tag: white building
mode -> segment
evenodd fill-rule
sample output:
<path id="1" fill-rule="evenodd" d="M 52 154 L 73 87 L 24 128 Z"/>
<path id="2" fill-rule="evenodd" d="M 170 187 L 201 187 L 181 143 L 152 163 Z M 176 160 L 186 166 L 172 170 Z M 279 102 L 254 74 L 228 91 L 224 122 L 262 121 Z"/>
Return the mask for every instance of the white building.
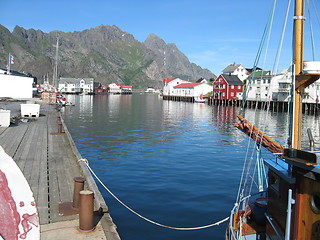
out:
<path id="1" fill-rule="evenodd" d="M 194 97 L 195 100 L 202 100 L 205 95 L 213 91 L 212 85 L 205 83 L 182 83 L 173 87 L 173 94 L 171 95 L 178 96 L 183 96 L 190 97 Z"/>
<path id="2" fill-rule="evenodd" d="M 261 101 L 265 101 L 272 100 L 273 93 L 277 88 L 278 84 L 277 79 L 273 79 L 272 75 L 265 74 L 266 71 L 258 71 L 259 74 L 251 78 L 250 76 L 247 80 L 246 90 L 247 89 L 245 94 L 246 100 Z"/>
<path id="3" fill-rule="evenodd" d="M 4 74 L 0 74 L 0 97 L 6 97 L 18 99 L 31 99 L 33 96 L 33 83 L 34 79 L 30 77 Z"/>
<path id="4" fill-rule="evenodd" d="M 182 83 L 190 83 L 190 82 L 186 80 L 182 80 L 179 78 L 167 78 L 163 80 L 163 85 L 164 83 L 163 90 L 163 95 L 166 96 L 175 96 L 175 94 L 174 87 Z"/>
<path id="5" fill-rule="evenodd" d="M 271 100 L 277 102 L 287 102 L 290 100 L 290 96 L 292 84 L 292 74 L 291 69 L 287 69 L 279 74 L 274 76 L 266 74 L 262 76 L 257 76 L 252 79 L 248 79 L 247 90 L 246 96 L 247 100 L 262 101 L 269 101 Z M 306 88 L 304 93 L 302 97 L 302 103 L 315 103 L 320 100 L 320 79 Z"/>
<path id="6" fill-rule="evenodd" d="M 71 93 L 76 94 L 80 93 L 91 94 L 94 92 L 94 79 L 92 78 L 60 78 L 58 89 L 59 92 L 64 93 Z"/>
<path id="7" fill-rule="evenodd" d="M 236 63 L 228 65 L 223 71 L 222 69 L 223 74 L 228 75 L 234 75 L 238 76 L 238 78 L 242 81 L 243 81 L 249 77 L 248 72 L 245 67 L 241 64 L 234 64 Z"/>
<path id="8" fill-rule="evenodd" d="M 117 83 L 112 83 L 108 85 L 109 93 L 116 94 L 121 94 L 121 84 Z"/>

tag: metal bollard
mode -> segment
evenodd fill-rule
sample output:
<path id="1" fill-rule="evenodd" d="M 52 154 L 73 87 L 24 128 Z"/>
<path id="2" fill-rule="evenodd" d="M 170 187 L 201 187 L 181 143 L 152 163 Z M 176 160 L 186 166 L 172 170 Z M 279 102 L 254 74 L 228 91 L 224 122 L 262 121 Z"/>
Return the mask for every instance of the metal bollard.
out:
<path id="1" fill-rule="evenodd" d="M 84 190 L 84 186 L 85 178 L 81 177 L 75 177 L 74 180 L 74 186 L 73 201 L 72 208 L 78 210 L 80 205 L 80 191 Z"/>
<path id="2" fill-rule="evenodd" d="M 62 123 L 60 122 L 58 122 L 58 133 L 62 133 Z"/>
<path id="3" fill-rule="evenodd" d="M 79 230 L 83 232 L 90 232 L 94 230 L 94 207 L 93 196 L 93 192 L 88 190 L 84 190 L 80 191 L 80 200 L 79 219 Z"/>

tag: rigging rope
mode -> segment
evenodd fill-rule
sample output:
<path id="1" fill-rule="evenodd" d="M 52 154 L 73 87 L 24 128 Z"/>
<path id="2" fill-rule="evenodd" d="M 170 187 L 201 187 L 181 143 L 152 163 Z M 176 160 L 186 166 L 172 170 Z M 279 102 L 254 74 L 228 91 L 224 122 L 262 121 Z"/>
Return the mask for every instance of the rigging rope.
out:
<path id="1" fill-rule="evenodd" d="M 169 226 L 156 222 L 145 217 L 135 211 L 128 206 L 124 203 L 117 197 L 111 191 L 100 179 L 90 167 L 87 159 L 80 159 L 77 161 L 81 161 L 84 162 L 89 170 L 97 180 L 103 187 L 106 191 L 108 191 L 110 195 L 114 197 L 118 202 L 130 211 L 139 217 L 143 219 L 148 222 L 158 226 L 175 230 L 185 230 L 183 231 L 190 230 L 198 230 L 207 228 L 219 225 L 229 219 L 229 217 L 227 217 L 217 222 L 207 225 L 195 227 L 177 227 Z"/>
<path id="2" fill-rule="evenodd" d="M 239 203 L 245 191 L 250 194 L 253 182 L 251 182 L 250 187 L 248 182 L 250 174 L 251 167 L 253 162 L 254 150 L 249 155 L 249 148 L 256 149 L 256 144 L 261 145 L 262 137 L 261 137 L 259 142 L 254 142 L 252 148 L 250 146 L 250 140 L 249 140 L 243 167 L 237 196 L 236 205 L 240 207 Z M 253 68 L 253 73 L 256 72 L 257 67 L 259 63 L 264 46 L 266 43 L 266 50 L 264 60 L 264 64 L 265 66 L 266 56 L 267 56 L 270 39 L 270 35 L 275 13 L 275 9 L 277 4 L 277 0 L 274 0 L 267 24 L 266 25 L 264 31 L 254 63 Z M 247 87 L 245 92 L 243 96 L 243 109 L 246 103 L 248 92 L 250 88 L 253 77 L 247 80 Z M 267 115 L 268 113 L 271 99 L 269 98 L 268 102 L 263 104 L 263 109 L 265 106 L 267 103 Z M 258 105 L 257 103 L 255 107 L 254 116 L 255 116 L 257 109 Z M 271 80 L 269 83 L 268 94 L 271 90 L 270 86 L 271 84 Z M 251 139 L 252 130 L 254 129 L 252 125 L 251 133 L 248 139 Z M 262 82 L 262 73 L 259 80 Z M 248 169 L 245 174 L 245 168 Z M 254 170 L 255 168 L 257 166 L 254 166 Z"/>
<path id="3" fill-rule="evenodd" d="M 288 0 L 288 3 L 285 17 L 283 25 L 282 32 L 280 40 L 279 45 L 276 56 L 276 59 L 273 68 L 273 72 L 276 73 L 278 72 L 278 68 L 280 57 L 280 52 L 281 54 L 284 38 L 285 32 L 288 20 L 289 13 L 291 2 L 291 0 Z"/>

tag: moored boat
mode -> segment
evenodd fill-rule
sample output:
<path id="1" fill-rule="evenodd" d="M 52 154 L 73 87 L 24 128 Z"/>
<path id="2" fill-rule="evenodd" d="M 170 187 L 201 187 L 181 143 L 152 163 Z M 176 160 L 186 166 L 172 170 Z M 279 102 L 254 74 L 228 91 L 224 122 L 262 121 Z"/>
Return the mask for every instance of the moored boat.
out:
<path id="1" fill-rule="evenodd" d="M 308 133 L 310 145 L 308 150 L 302 147 L 302 99 L 305 88 L 319 79 L 318 63 L 305 63 L 303 54 L 304 32 L 304 0 L 295 0 L 294 21 L 293 49 L 292 84 L 292 95 L 289 112 L 290 118 L 288 128 L 289 133 L 288 146 L 284 147 L 277 143 L 242 117 L 240 117 L 242 126 L 237 126 L 255 141 L 257 163 L 252 171 L 252 158 L 244 166 L 236 201 L 230 215 L 230 219 L 225 239 L 275 239 L 320 239 L 320 177 L 319 152 L 314 150 L 314 142 L 310 129 Z M 260 154 L 262 146 L 274 153 L 274 159 L 262 159 Z M 253 183 L 249 181 L 252 173 L 257 173 L 257 192 L 252 191 Z M 313 69 L 309 70 L 311 65 Z"/>

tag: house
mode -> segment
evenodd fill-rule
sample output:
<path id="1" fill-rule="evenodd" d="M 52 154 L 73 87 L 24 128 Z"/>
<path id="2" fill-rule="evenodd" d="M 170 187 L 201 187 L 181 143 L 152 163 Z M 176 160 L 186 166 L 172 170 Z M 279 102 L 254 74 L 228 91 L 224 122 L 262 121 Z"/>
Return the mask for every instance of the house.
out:
<path id="1" fill-rule="evenodd" d="M 278 80 L 280 80 L 283 78 L 283 74 L 276 77 L 274 77 L 270 71 L 259 70 L 252 73 L 246 81 L 247 81 L 247 89 L 245 97 L 247 100 L 262 101 L 267 101 L 273 99 L 274 101 L 276 97 L 274 93 L 275 92 L 276 92 L 278 88 Z"/>
<path id="2" fill-rule="evenodd" d="M 121 90 L 121 94 L 132 94 L 132 86 L 124 85 L 122 85 L 120 86 Z"/>
<path id="3" fill-rule="evenodd" d="M 108 85 L 108 89 L 109 93 L 116 94 L 120 94 L 121 92 L 121 84 L 117 83 L 112 83 Z"/>
<path id="4" fill-rule="evenodd" d="M 174 96 L 175 93 L 174 88 L 175 86 L 180 84 L 183 83 L 190 83 L 189 81 L 180 79 L 181 78 L 167 78 L 163 79 L 163 81 L 164 86 L 163 87 L 163 95 L 166 96 Z"/>
<path id="5" fill-rule="evenodd" d="M 58 89 L 58 91 L 62 93 L 77 94 L 82 93 L 89 94 L 93 94 L 94 92 L 94 79 L 92 78 L 60 78 Z"/>
<path id="6" fill-rule="evenodd" d="M 270 86 L 270 90 L 272 93 L 272 99 L 273 101 L 282 102 L 288 102 L 290 99 L 290 95 L 292 84 L 292 69 L 290 68 L 286 69 L 279 74 L 272 77 L 271 79 Z M 302 95 L 302 102 L 305 103 L 318 103 L 320 99 L 319 100 L 320 92 L 320 80 L 318 80 L 307 87 L 306 87 L 303 94 Z"/>
<path id="7" fill-rule="evenodd" d="M 208 81 L 204 78 L 203 79 L 202 77 L 195 82 L 199 83 L 208 83 Z"/>
<path id="8" fill-rule="evenodd" d="M 238 99 L 242 97 L 243 89 L 243 82 L 235 75 L 231 75 L 221 74 L 221 75 L 217 77 L 213 84 L 213 99 Z"/>
<path id="9" fill-rule="evenodd" d="M 176 96 L 191 97 L 195 97 L 193 98 L 197 101 L 202 100 L 205 95 L 211 92 L 212 92 L 212 87 L 210 84 L 204 83 L 193 83 L 187 82 L 189 83 L 182 83 L 177 85 L 173 87 L 173 90 L 172 95 Z"/>
<path id="10" fill-rule="evenodd" d="M 103 85 L 99 82 L 94 82 L 94 94 L 102 94 L 107 92 L 107 87 Z"/>
<path id="11" fill-rule="evenodd" d="M 222 74 L 227 75 L 234 75 L 238 76 L 238 78 L 242 81 L 243 81 L 248 78 L 248 74 L 249 76 L 247 69 L 241 64 L 236 64 L 235 63 L 228 65 L 222 72 Z"/>
<path id="12" fill-rule="evenodd" d="M 116 94 L 132 94 L 132 86 L 128 86 L 122 85 L 119 83 L 112 83 L 108 85 L 109 93 Z"/>

